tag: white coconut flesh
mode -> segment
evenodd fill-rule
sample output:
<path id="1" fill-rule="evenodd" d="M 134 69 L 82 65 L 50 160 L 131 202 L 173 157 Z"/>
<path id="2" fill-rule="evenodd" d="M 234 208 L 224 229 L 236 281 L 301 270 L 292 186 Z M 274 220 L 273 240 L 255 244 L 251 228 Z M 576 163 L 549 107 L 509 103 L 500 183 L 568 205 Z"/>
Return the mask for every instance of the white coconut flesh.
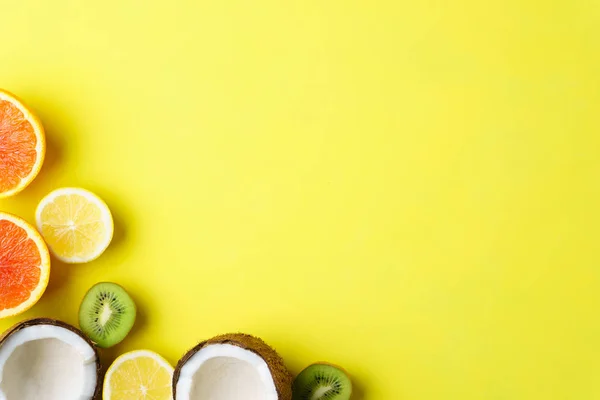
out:
<path id="1" fill-rule="evenodd" d="M 14 332 L 0 345 L 0 400 L 88 400 L 93 398 L 97 382 L 96 354 L 93 348 L 81 337 L 68 329 L 57 326 L 44 324 L 26 327 Z"/>
<path id="2" fill-rule="evenodd" d="M 201 349 L 188 360 L 182 368 L 176 386 L 177 400 L 278 400 L 278 395 L 273 377 L 265 360 L 253 352 L 231 344 L 212 344 Z"/>

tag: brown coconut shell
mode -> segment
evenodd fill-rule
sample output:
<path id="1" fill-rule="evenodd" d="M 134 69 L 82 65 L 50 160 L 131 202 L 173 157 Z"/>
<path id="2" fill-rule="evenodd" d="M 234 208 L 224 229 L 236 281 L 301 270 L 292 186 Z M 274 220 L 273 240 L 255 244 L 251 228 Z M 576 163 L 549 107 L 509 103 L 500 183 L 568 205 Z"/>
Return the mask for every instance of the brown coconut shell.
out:
<path id="1" fill-rule="evenodd" d="M 292 389 L 293 377 L 286 367 L 282 358 L 276 351 L 261 339 L 250 335 L 239 333 L 232 334 L 224 334 L 202 342 L 186 353 L 178 363 L 174 370 L 173 383 L 173 391 L 174 399 L 177 399 L 176 387 L 183 367 L 197 352 L 208 345 L 217 344 L 227 344 L 236 346 L 252 352 L 256 354 L 264 360 L 268 366 L 274 381 L 279 400 L 292 400 Z"/>
<path id="2" fill-rule="evenodd" d="M 3 343 L 12 335 L 25 328 L 40 325 L 49 325 L 64 328 L 76 334 L 86 341 L 90 347 L 94 350 L 96 357 L 96 361 L 97 381 L 95 391 L 93 396 L 93 400 L 98 400 L 101 398 L 102 380 L 102 374 L 99 356 L 96 346 L 87 338 L 83 332 L 71 325 L 64 322 L 48 318 L 36 318 L 23 321 L 10 328 L 1 335 L 0 336 L 0 347 L 2 347 Z"/>

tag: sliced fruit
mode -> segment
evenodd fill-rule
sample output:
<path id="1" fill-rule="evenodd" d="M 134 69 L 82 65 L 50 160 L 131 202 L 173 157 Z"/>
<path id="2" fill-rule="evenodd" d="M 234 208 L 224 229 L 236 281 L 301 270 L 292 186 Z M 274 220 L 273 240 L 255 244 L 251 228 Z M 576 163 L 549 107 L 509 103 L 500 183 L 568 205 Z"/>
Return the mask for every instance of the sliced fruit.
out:
<path id="1" fill-rule="evenodd" d="M 293 400 L 349 400 L 352 393 L 352 385 L 351 381 L 345 372 L 341 369 L 332 365 L 326 364 L 313 364 L 300 373 L 296 379 L 293 386 Z"/>
<path id="2" fill-rule="evenodd" d="M 96 284 L 88 291 L 83 300 L 79 312 L 79 319 L 80 327 L 85 334 L 100 347 L 105 348 L 111 347 L 121 342 L 128 334 L 131 330 L 135 322 L 137 312 L 135 303 L 124 289 L 120 286 L 114 283 L 105 282 Z"/>
<path id="3" fill-rule="evenodd" d="M 94 194 L 86 190 L 78 188 L 62 188 L 54 191 L 47 195 L 39 204 L 36 213 L 36 221 L 38 228 L 48 245 L 52 253 L 60 260 L 67 263 L 83 263 L 91 261 L 97 258 L 106 250 L 112 239 L 114 227 L 112 216 L 108 207 L 101 199 Z"/>
<path id="4" fill-rule="evenodd" d="M 292 382 L 292 377 L 286 368 L 282 359 L 277 352 L 260 339 L 249 335 L 241 334 L 227 334 L 202 342 L 184 356 L 179 362 L 175 369 L 173 381 L 174 399 L 179 400 L 290 400 L 292 396 L 291 388 Z"/>
<path id="5" fill-rule="evenodd" d="M 35 319 L 22 322 L 7 331 L 0 340 L 0 399 L 39 400 L 90 400 L 98 396 L 101 388 L 100 381 L 100 362 L 94 347 L 79 330 L 65 323 L 50 319 Z"/>
<path id="6" fill-rule="evenodd" d="M 124 354 L 115 360 L 108 370 L 104 381 L 103 394 L 103 400 L 172 400 L 172 389 L 171 385 L 173 373 L 173 367 L 164 359 L 159 355 L 151 351 L 145 350 L 139 350 Z"/>
<path id="7" fill-rule="evenodd" d="M 48 284 L 50 271 L 50 258 L 47 247 L 39 233 L 30 225 L 21 219 L 10 214 L 0 212 L 0 318 L 17 315 L 29 309 L 41 298 Z"/>
<path id="8" fill-rule="evenodd" d="M 0 198 L 11 196 L 21 191 L 30 184 L 40 171 L 44 159 L 46 147 L 44 130 L 40 121 L 27 106 L 15 96 L 8 92 L 0 89 Z"/>

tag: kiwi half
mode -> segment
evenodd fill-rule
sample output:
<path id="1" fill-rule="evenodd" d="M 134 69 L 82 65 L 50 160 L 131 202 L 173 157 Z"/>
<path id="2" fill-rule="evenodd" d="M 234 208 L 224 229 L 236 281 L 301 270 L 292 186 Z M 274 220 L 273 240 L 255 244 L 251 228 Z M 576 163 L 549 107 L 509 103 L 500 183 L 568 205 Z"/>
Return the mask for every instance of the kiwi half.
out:
<path id="1" fill-rule="evenodd" d="M 120 286 L 114 283 L 104 282 L 95 285 L 88 291 L 83 300 L 79 312 L 79 319 L 80 327 L 87 336 L 101 348 L 109 348 L 121 342 L 128 334 L 131 330 L 135 322 L 136 316 L 136 305 L 126 291 Z"/>
<path id="2" fill-rule="evenodd" d="M 350 379 L 342 369 L 328 364 L 313 364 L 300 373 L 293 385 L 293 400 L 349 400 L 352 393 L 352 384 Z"/>

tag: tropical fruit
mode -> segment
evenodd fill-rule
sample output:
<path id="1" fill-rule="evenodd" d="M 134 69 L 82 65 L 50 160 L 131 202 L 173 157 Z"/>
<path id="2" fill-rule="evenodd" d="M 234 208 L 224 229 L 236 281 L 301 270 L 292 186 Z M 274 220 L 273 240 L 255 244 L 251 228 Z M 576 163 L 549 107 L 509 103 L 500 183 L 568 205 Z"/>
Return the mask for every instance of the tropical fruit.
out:
<path id="1" fill-rule="evenodd" d="M 2 383 L 0 387 L 0 399 L 39 400 L 64 400 L 68 399 L 87 400 L 97 399 L 101 388 L 99 358 L 93 345 L 81 332 L 71 325 L 53 319 L 41 318 L 23 321 L 7 331 L 0 338 L 0 371 L 2 371 Z"/>
<path id="2" fill-rule="evenodd" d="M 292 400 L 292 377 L 286 368 L 282 359 L 275 350 L 259 338 L 245 334 L 235 333 L 218 336 L 200 343 L 186 354 L 179 362 L 175 369 L 173 381 L 174 400 Z"/>
<path id="3" fill-rule="evenodd" d="M 79 319 L 80 327 L 87 336 L 100 347 L 105 348 L 111 347 L 121 342 L 128 334 L 131 330 L 135 322 L 137 311 L 135 303 L 124 289 L 115 283 L 103 282 L 95 285 L 88 291 L 83 300 L 79 312 Z"/>
<path id="4" fill-rule="evenodd" d="M 347 375 L 342 369 L 332 365 L 323 363 L 318 363 L 310 366 L 303 370 L 296 379 L 293 386 L 293 400 L 349 400 L 352 393 L 352 385 L 351 381 Z"/>

